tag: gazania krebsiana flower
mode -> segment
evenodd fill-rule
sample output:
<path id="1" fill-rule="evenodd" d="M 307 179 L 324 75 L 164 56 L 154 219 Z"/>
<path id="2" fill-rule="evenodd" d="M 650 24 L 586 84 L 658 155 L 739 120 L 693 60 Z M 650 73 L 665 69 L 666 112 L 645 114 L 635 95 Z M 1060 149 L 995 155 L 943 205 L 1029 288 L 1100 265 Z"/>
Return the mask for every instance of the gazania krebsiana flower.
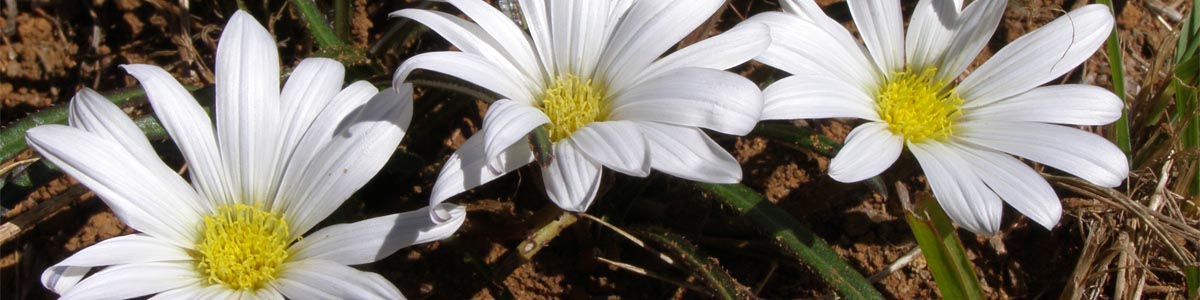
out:
<path id="1" fill-rule="evenodd" d="M 653 169 L 691 180 L 720 183 L 740 182 L 741 170 L 735 159 L 704 134 L 701 128 L 737 135 L 748 133 L 757 122 L 762 109 L 761 93 L 755 84 L 738 75 L 722 70 L 744 63 L 760 53 L 770 41 L 764 25 L 738 26 L 726 33 L 679 50 L 665 57 L 659 57 L 711 16 L 725 2 L 720 0 L 658 1 L 521 0 L 519 4 L 528 33 L 501 12 L 481 0 L 449 0 L 475 23 L 439 11 L 407 9 L 392 14 L 419 21 L 453 43 L 460 51 L 419 54 L 399 66 L 394 83 L 402 83 L 413 70 L 424 69 L 455 76 L 503 96 L 488 108 L 481 131 L 470 137 L 446 163 L 432 191 L 431 203 L 436 203 L 526 165 L 534 159 L 525 137 L 538 126 L 547 125 L 554 156 L 542 173 L 549 199 L 568 211 L 585 211 L 596 196 L 603 166 L 628 175 L 645 176 Z"/>
<path id="2" fill-rule="evenodd" d="M 125 69 L 141 82 L 157 114 L 187 160 L 192 181 L 191 186 L 160 160 L 143 134 L 120 109 L 93 91 L 84 88 L 71 103 L 70 126 L 47 125 L 28 130 L 28 143 L 42 155 L 95 192 L 123 222 L 141 233 L 108 239 L 84 249 L 43 272 L 42 283 L 66 299 L 132 298 L 155 294 L 154 299 L 394 299 L 402 298 L 397 288 L 381 276 L 346 266 L 375 262 L 406 246 L 444 238 L 453 233 L 465 219 L 464 209 L 450 205 L 434 207 L 453 221 L 436 224 L 429 219 L 429 209 L 378 217 L 350 224 L 333 225 L 304 236 L 381 169 L 403 136 L 411 118 L 411 86 L 381 92 L 367 82 L 357 82 L 342 90 L 344 68 L 336 61 L 318 58 L 303 60 L 280 91 L 278 60 L 273 38 L 250 15 L 236 12 L 223 32 L 217 52 L 216 128 L 194 98 L 162 68 L 145 65 L 125 65 Z M 91 268 L 106 267 L 90 275 Z"/>
<path id="3" fill-rule="evenodd" d="M 1082 130 L 1059 125 L 1104 125 L 1119 118 L 1123 104 L 1117 96 L 1099 87 L 1075 84 L 1040 86 L 1077 67 L 1094 53 L 1112 29 L 1113 17 L 1103 5 L 1084 6 L 1012 42 L 963 79 L 956 81 L 986 44 L 998 24 L 1008 0 L 976 0 L 963 10 L 959 0 L 920 0 L 905 35 L 899 0 L 848 0 L 849 7 L 867 48 L 862 48 L 844 28 L 824 14 L 812 0 L 784 0 L 788 13 L 764 13 L 746 21 L 770 26 L 773 44 L 758 60 L 793 74 L 766 88 L 763 119 L 854 117 L 869 120 L 849 133 L 845 146 L 829 165 L 830 177 L 843 182 L 859 181 L 879 174 L 894 163 L 906 145 L 918 160 L 939 203 L 956 223 L 979 234 L 998 231 L 1003 201 L 1048 229 L 1054 226 L 1061 216 L 1061 204 L 1052 188 L 1041 176 L 1009 154 L 1020 156 L 1070 173 L 1102 186 L 1118 186 L 1126 176 L 1129 167 L 1121 151 L 1107 140 Z"/>

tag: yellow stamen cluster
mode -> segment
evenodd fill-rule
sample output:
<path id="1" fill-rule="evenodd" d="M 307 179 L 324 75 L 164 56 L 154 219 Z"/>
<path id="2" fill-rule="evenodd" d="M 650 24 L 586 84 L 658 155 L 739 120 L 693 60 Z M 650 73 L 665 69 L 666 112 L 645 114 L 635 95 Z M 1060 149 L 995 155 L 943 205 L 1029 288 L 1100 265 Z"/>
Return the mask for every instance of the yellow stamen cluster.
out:
<path id="1" fill-rule="evenodd" d="M 287 248 L 295 239 L 291 238 L 287 222 L 281 214 L 264 211 L 260 207 L 241 204 L 234 204 L 218 207 L 216 214 L 205 216 L 202 238 L 196 249 L 197 267 L 206 278 L 209 284 L 222 284 L 234 290 L 252 290 L 260 288 L 268 281 L 275 279 L 288 255 Z"/>
<path id="2" fill-rule="evenodd" d="M 551 122 L 547 127 L 551 141 L 556 142 L 569 136 L 574 132 L 590 123 L 606 120 L 609 108 L 603 88 L 589 80 L 585 80 L 573 75 L 555 80 L 548 89 L 544 91 L 540 98 L 539 108 L 548 116 Z"/>
<path id="3" fill-rule="evenodd" d="M 889 130 L 911 142 L 920 143 L 928 139 L 943 140 L 952 134 L 956 121 L 961 117 L 963 100 L 953 88 L 947 88 L 947 81 L 935 81 L 937 70 L 931 67 L 919 73 L 908 70 L 894 73 L 891 80 L 879 91 L 877 98 L 878 112 L 883 121 L 889 125 Z"/>

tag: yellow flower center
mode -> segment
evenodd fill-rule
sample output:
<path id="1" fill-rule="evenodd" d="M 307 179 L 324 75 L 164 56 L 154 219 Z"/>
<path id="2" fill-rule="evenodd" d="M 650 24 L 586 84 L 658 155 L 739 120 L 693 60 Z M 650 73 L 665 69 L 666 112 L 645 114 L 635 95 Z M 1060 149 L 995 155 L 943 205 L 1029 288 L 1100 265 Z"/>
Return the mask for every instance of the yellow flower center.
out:
<path id="1" fill-rule="evenodd" d="M 943 140 L 952 134 L 956 122 L 962 114 L 963 100 L 953 88 L 947 88 L 947 82 L 935 80 L 937 68 L 931 68 L 919 73 L 908 70 L 894 73 L 891 80 L 880 90 L 877 96 L 878 114 L 889 126 L 889 130 L 914 143 L 920 143 L 928 139 Z"/>
<path id="2" fill-rule="evenodd" d="M 219 283 L 236 290 L 252 290 L 260 288 L 268 281 L 275 279 L 288 255 L 287 248 L 295 239 L 290 237 L 288 224 L 281 214 L 264 211 L 258 206 L 236 204 L 218 207 L 216 214 L 205 216 L 202 239 L 196 248 L 197 266 L 210 285 Z"/>
<path id="3" fill-rule="evenodd" d="M 547 127 L 552 142 L 556 142 L 569 136 L 574 132 L 590 123 L 605 120 L 608 114 L 608 104 L 603 88 L 589 80 L 583 80 L 576 76 L 570 74 L 569 76 L 555 80 L 548 89 L 543 92 L 538 108 L 542 110 L 549 118 L 551 122 Z"/>

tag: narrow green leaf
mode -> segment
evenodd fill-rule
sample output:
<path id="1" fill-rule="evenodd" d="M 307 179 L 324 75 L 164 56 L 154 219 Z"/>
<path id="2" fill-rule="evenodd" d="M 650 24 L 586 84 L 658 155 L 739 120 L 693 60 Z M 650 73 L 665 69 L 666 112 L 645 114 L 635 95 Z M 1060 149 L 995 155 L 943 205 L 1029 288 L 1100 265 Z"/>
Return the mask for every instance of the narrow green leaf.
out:
<path id="1" fill-rule="evenodd" d="M 746 286 L 741 284 L 734 278 L 713 258 L 699 251 L 696 246 L 682 237 L 660 228 L 652 228 L 650 229 L 633 231 L 636 235 L 651 242 L 666 253 L 679 259 L 685 268 L 693 274 L 698 274 L 702 281 L 721 299 L 731 300 L 744 299 L 755 299 L 754 295 Z"/>
<path id="2" fill-rule="evenodd" d="M 954 225 L 945 214 L 942 209 L 932 197 L 924 196 L 918 196 L 916 208 L 906 212 L 905 217 L 926 259 L 927 265 L 944 299 L 960 299 L 983 300 L 984 296 L 980 282 L 976 276 L 973 265 L 968 258 L 956 233 Z M 906 195 L 901 191 L 901 201 L 908 201 Z"/>
<path id="3" fill-rule="evenodd" d="M 763 198 L 756 192 L 743 184 L 721 184 L 695 183 L 697 187 L 711 195 L 711 198 L 735 209 L 738 213 L 752 221 L 758 229 L 771 236 L 785 254 L 797 260 L 802 264 L 807 266 L 840 294 L 845 299 L 883 299 L 883 297 L 866 278 L 848 264 L 821 238 L 800 224 L 789 214 Z"/>
<path id="4" fill-rule="evenodd" d="M 1187 299 L 1192 300 L 1196 300 L 1200 299 L 1200 266 L 1191 265 L 1189 266 L 1185 266 L 1185 277 L 1187 293 Z"/>
<path id="5" fill-rule="evenodd" d="M 1130 138 L 1128 100 L 1126 99 L 1125 78 L 1125 70 L 1123 64 L 1123 53 L 1121 49 L 1121 44 L 1118 32 L 1118 28 L 1114 26 L 1106 42 L 1106 49 L 1109 59 L 1111 79 L 1113 86 L 1113 92 L 1121 98 L 1126 104 L 1122 109 L 1122 114 L 1115 124 L 1114 136 L 1112 138 L 1115 143 L 1125 154 L 1127 160 L 1132 159 L 1132 147 Z M 1097 2 L 1106 5 L 1115 13 L 1115 9 L 1111 0 L 1098 0 Z"/>

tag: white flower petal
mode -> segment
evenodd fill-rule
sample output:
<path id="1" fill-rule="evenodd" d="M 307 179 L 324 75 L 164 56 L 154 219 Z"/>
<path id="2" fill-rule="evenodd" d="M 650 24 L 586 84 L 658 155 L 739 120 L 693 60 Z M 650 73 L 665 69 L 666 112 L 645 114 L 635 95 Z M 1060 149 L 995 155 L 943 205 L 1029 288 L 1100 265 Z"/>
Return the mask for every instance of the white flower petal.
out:
<path id="1" fill-rule="evenodd" d="M 484 136 L 477 133 L 465 141 L 447 160 L 443 166 L 433 187 L 430 196 L 430 207 L 436 207 L 449 198 L 465 191 L 491 181 L 532 162 L 534 158 L 528 143 L 514 143 L 500 155 L 492 158 L 489 167 L 489 161 L 485 156 L 483 145 Z M 451 219 L 444 215 L 432 215 L 437 221 L 447 221 Z"/>
<path id="2" fill-rule="evenodd" d="M 806 75 L 794 75 L 775 82 L 763 91 L 764 107 L 761 119 L 766 120 L 785 120 L 819 118 L 837 118 L 850 117 L 876 121 L 880 121 L 876 108 L 875 100 L 866 91 L 859 87 L 852 86 L 843 81 L 826 76 Z"/>
<path id="3" fill-rule="evenodd" d="M 624 93 L 617 95 L 613 95 L 610 119 L 617 120 L 653 121 L 689 127 L 701 127 L 728 134 L 743 135 L 751 131 L 757 123 L 762 112 L 762 93 L 754 83 L 743 77 L 726 71 L 698 68 L 681 68 L 665 73 L 659 77 L 641 82 Z"/>
<path id="4" fill-rule="evenodd" d="M 569 139 L 572 144 L 589 159 L 619 172 L 633 176 L 644 177 L 648 175 L 651 167 L 649 158 L 650 154 L 644 137 L 636 123 L 629 121 L 610 121 L 608 122 L 595 122 L 579 129 L 572 134 Z"/>
<path id="5" fill-rule="evenodd" d="M 1092 4 L 1075 10 L 1036 30 L 1010 43 L 967 77 L 958 87 L 958 91 L 968 105 L 982 105 L 996 101 L 1027 91 L 1062 75 L 1078 66 L 1094 53 L 1110 34 L 1113 24 L 1113 18 L 1106 5 Z"/>
<path id="6" fill-rule="evenodd" d="M 688 67 L 694 67 L 724 70 L 740 65 L 763 53 L 770 44 L 770 34 L 766 25 L 754 23 L 743 23 L 719 35 L 713 36 L 674 52 L 656 61 L 646 68 L 638 78 L 645 79 L 653 78 L 671 70 Z"/>
<path id="7" fill-rule="evenodd" d="M 550 123 L 550 119 L 540 110 L 532 106 L 520 103 L 507 99 L 500 99 L 489 106 L 483 120 L 483 127 L 477 134 L 483 136 L 483 145 L 486 158 L 489 162 L 514 144 L 524 142 L 531 131 L 544 124 Z"/>
<path id="8" fill-rule="evenodd" d="M 187 162 L 192 183 L 203 198 L 215 203 L 232 201 L 231 181 L 227 177 L 227 173 L 218 148 L 211 119 L 187 90 L 166 71 L 156 66 L 146 65 L 121 65 L 125 70 L 139 81 L 144 88 L 158 118 L 178 147 Z"/>
<path id="9" fill-rule="evenodd" d="M 937 79 L 948 81 L 953 80 L 965 71 L 968 66 L 972 63 L 994 33 L 1001 19 L 1008 0 L 982 0 L 973 2 L 958 16 L 954 36 L 947 47 L 940 65 L 926 65 L 921 67 L 938 67 Z M 914 69 L 919 70 L 924 69 L 910 66 Z"/>
<path id="10" fill-rule="evenodd" d="M 832 178 L 841 182 L 858 182 L 880 174 L 888 168 L 897 160 L 903 149 L 904 143 L 903 138 L 889 131 L 887 124 L 882 122 L 870 122 L 861 125 L 852 130 L 847 137 L 845 145 L 830 162 L 828 173 Z"/>
<path id="11" fill-rule="evenodd" d="M 140 231 L 155 237 L 167 240 L 180 247 L 187 247 L 195 241 L 199 234 L 196 225 L 200 220 L 198 197 L 178 175 L 165 178 L 156 176 L 116 143 L 79 129 L 60 125 L 42 125 L 29 130 L 27 134 L 28 144 L 50 161 L 101 197 L 123 222 Z"/>
<path id="12" fill-rule="evenodd" d="M 524 24 L 528 31 L 534 47 L 535 52 L 547 77 L 549 76 L 549 71 L 553 69 L 556 59 L 554 55 L 551 29 L 549 23 L 549 15 L 547 7 L 549 1 L 523 1 L 518 5 L 522 12 Z"/>
<path id="13" fill-rule="evenodd" d="M 864 49 L 839 25 L 831 32 L 818 25 L 794 15 L 778 12 L 768 12 L 755 15 L 744 22 L 763 23 L 770 28 L 771 44 L 756 60 L 794 75 L 815 75 L 833 77 L 864 90 L 874 89 L 883 78 Z"/>
<path id="14" fill-rule="evenodd" d="M 179 299 L 202 300 L 210 300 L 208 299 L 218 300 L 210 297 L 205 297 L 201 296 L 205 293 L 205 288 L 201 283 L 204 281 L 160 292 L 148 299 L 151 300 L 170 300 Z"/>
<path id="15" fill-rule="evenodd" d="M 576 212 L 584 212 L 595 199 L 601 180 L 602 171 L 599 164 L 588 159 L 570 143 L 559 142 L 553 146 L 555 155 L 549 166 L 542 169 L 543 180 L 549 199 L 565 210 Z"/>
<path id="16" fill-rule="evenodd" d="M 91 89 L 82 88 L 71 101 L 69 105 L 68 123 L 72 127 L 79 128 L 97 135 L 102 138 L 116 142 L 131 154 L 145 166 L 156 172 L 176 176 L 174 172 L 165 166 L 142 132 L 122 110 L 102 95 Z"/>
<path id="17" fill-rule="evenodd" d="M 509 74 L 518 74 L 523 76 L 512 77 L 516 80 L 520 80 L 523 85 L 532 87 L 543 85 L 544 72 L 537 61 L 531 61 L 527 64 L 517 60 L 513 54 L 501 44 L 481 26 L 443 12 L 420 9 L 406 9 L 389 14 L 394 17 L 405 17 L 419 22 L 440 35 L 461 51 L 482 56 Z"/>
<path id="18" fill-rule="evenodd" d="M 547 66 L 548 73 L 561 75 L 572 74 L 586 77 L 594 72 L 601 55 L 597 52 L 602 50 L 607 38 L 606 33 L 610 30 L 605 24 L 610 21 L 605 1 L 571 0 L 546 1 L 549 13 L 550 31 L 554 62 L 554 66 Z"/>
<path id="19" fill-rule="evenodd" d="M 534 101 L 532 91 L 535 87 L 526 86 L 518 80 L 514 80 L 512 76 L 494 63 L 479 55 L 461 52 L 448 51 L 444 52 L 431 52 L 419 54 L 408 59 L 398 67 L 393 78 L 393 85 L 398 86 L 404 84 L 413 70 L 422 69 L 437 72 L 461 79 L 498 94 L 505 98 L 512 99 L 521 103 L 530 104 Z"/>
<path id="20" fill-rule="evenodd" d="M 652 122 L 639 122 L 640 130 L 645 135 L 651 157 L 650 162 L 653 169 L 688 180 L 711 183 L 722 183 L 727 184 L 740 182 L 742 177 L 742 170 L 736 159 L 699 129 L 669 125 Z"/>
<path id="21" fill-rule="evenodd" d="M 73 288 L 62 293 L 60 299 L 121 299 L 134 298 L 191 285 L 201 281 L 191 262 L 155 262 L 151 263 L 129 264 L 111 266 L 86 278 Z"/>
<path id="22" fill-rule="evenodd" d="M 280 132 L 285 135 L 282 147 L 289 156 L 301 138 L 316 120 L 317 115 L 329 105 L 342 88 L 344 79 L 345 69 L 342 64 L 334 60 L 326 58 L 309 58 L 304 60 L 293 70 L 283 88 L 281 94 L 283 125 Z"/>
<path id="23" fill-rule="evenodd" d="M 968 142 L 994 150 L 1008 153 L 1025 158 L 1053 167 L 1102 186 L 1113 187 L 1120 185 L 1129 172 L 1129 165 L 1120 149 L 1104 138 L 1086 131 L 1068 127 L 1041 123 L 977 121 L 959 123 L 957 135 Z"/>
<path id="24" fill-rule="evenodd" d="M 975 172 L 989 188 L 998 194 L 1000 198 L 1017 210 L 1039 224 L 1048 229 L 1052 229 L 1058 222 L 1062 213 L 1062 207 L 1061 202 L 1048 182 L 1032 169 L 1011 156 L 983 149 L 973 149 L 969 146 L 962 145 L 957 147 L 964 158 L 971 162 Z"/>
<path id="25" fill-rule="evenodd" d="M 964 118 L 970 120 L 991 120 L 1015 122 L 1036 122 L 1079 125 L 1102 125 L 1111 123 L 1119 119 L 1124 105 L 1123 101 L 1109 90 L 1094 86 L 1069 84 L 1067 85 L 1054 85 L 1039 87 L 1024 93 L 976 108 L 964 108 Z"/>
<path id="26" fill-rule="evenodd" d="M 531 66 L 537 66 L 537 61 L 527 35 L 510 19 L 497 9 L 482 1 L 476 0 L 449 0 L 450 3 L 474 21 L 491 36 L 509 58 L 513 65 L 521 67 L 523 72 L 538 71 Z M 526 75 L 536 79 L 540 77 L 541 73 L 527 73 Z"/>
<path id="27" fill-rule="evenodd" d="M 447 238 L 457 231 L 466 219 L 466 207 L 450 204 L 440 204 L 441 208 L 448 213 L 451 221 L 445 222 L 437 222 L 429 217 L 433 211 L 428 207 L 408 212 L 377 217 L 348 224 L 331 225 L 307 236 L 302 240 L 291 246 L 289 259 L 294 260 L 321 259 L 347 265 L 355 265 L 369 263 L 381 260 L 401 249 L 412 245 L 421 244 Z"/>
<path id="28" fill-rule="evenodd" d="M 905 42 L 906 52 L 906 59 L 909 68 L 916 70 L 923 70 L 929 67 L 940 67 L 954 38 L 958 23 L 961 0 L 956 1 L 936 0 L 920 0 L 916 5 L 911 20 L 909 24 Z M 971 55 L 977 55 L 977 52 Z"/>
<path id="29" fill-rule="evenodd" d="M 185 249 L 160 239 L 143 234 L 132 234 L 108 239 L 83 249 L 44 271 L 41 277 L 41 281 L 45 287 L 57 293 L 62 293 L 70 289 L 81 279 L 88 269 L 104 266 L 156 262 L 181 261 L 188 261 L 193 260 Z M 84 272 L 74 272 L 82 268 Z"/>
<path id="30" fill-rule="evenodd" d="M 1003 205 L 1001 200 L 979 177 L 970 164 L 961 157 L 957 150 L 952 149 L 936 141 L 931 141 L 919 144 L 908 143 L 909 148 L 920 164 L 935 196 L 949 218 L 962 227 L 978 234 L 992 234 L 999 230 Z"/>
<path id="31" fill-rule="evenodd" d="M 611 39 L 601 55 L 600 67 L 597 71 L 601 78 L 606 80 L 613 92 L 618 92 L 635 83 L 631 82 L 665 52 L 689 34 L 716 12 L 726 1 L 718 0 L 694 0 L 690 1 L 636 1 L 614 30 Z"/>
<path id="32" fill-rule="evenodd" d="M 309 159 L 293 159 L 290 163 L 282 187 L 282 198 L 276 200 L 276 206 L 284 205 L 283 214 L 290 218 L 288 225 L 295 235 L 306 232 L 331 213 L 378 172 L 392 155 L 407 130 L 412 117 L 412 85 L 404 85 L 395 89 L 387 89 L 376 94 L 364 103 L 360 97 L 339 102 L 327 108 L 300 142 L 299 147 L 316 151 Z M 353 86 L 361 86 L 364 91 L 375 90 L 368 82 L 356 82 Z M 398 94 L 397 89 L 406 91 Z"/>
<path id="33" fill-rule="evenodd" d="M 847 2 L 854 21 L 875 63 L 885 75 L 904 68 L 904 22 L 899 0 L 848 0 Z"/>
<path id="34" fill-rule="evenodd" d="M 285 263 L 282 267 L 283 271 L 279 275 L 279 279 L 273 284 L 285 296 L 292 299 L 307 299 L 317 295 L 311 295 L 305 292 L 318 290 L 333 297 L 332 299 L 358 299 L 362 300 L 373 299 L 395 300 L 404 299 L 400 292 L 394 285 L 378 274 L 360 271 L 331 261 L 310 259 Z"/>
<path id="35" fill-rule="evenodd" d="M 215 68 L 217 135 L 222 157 L 234 187 L 234 196 L 245 204 L 268 198 L 276 191 L 280 174 L 277 166 L 285 162 L 281 154 L 279 123 L 281 113 L 279 79 L 279 61 L 274 39 L 253 17 L 242 11 L 236 11 L 223 31 L 218 45 Z"/>

